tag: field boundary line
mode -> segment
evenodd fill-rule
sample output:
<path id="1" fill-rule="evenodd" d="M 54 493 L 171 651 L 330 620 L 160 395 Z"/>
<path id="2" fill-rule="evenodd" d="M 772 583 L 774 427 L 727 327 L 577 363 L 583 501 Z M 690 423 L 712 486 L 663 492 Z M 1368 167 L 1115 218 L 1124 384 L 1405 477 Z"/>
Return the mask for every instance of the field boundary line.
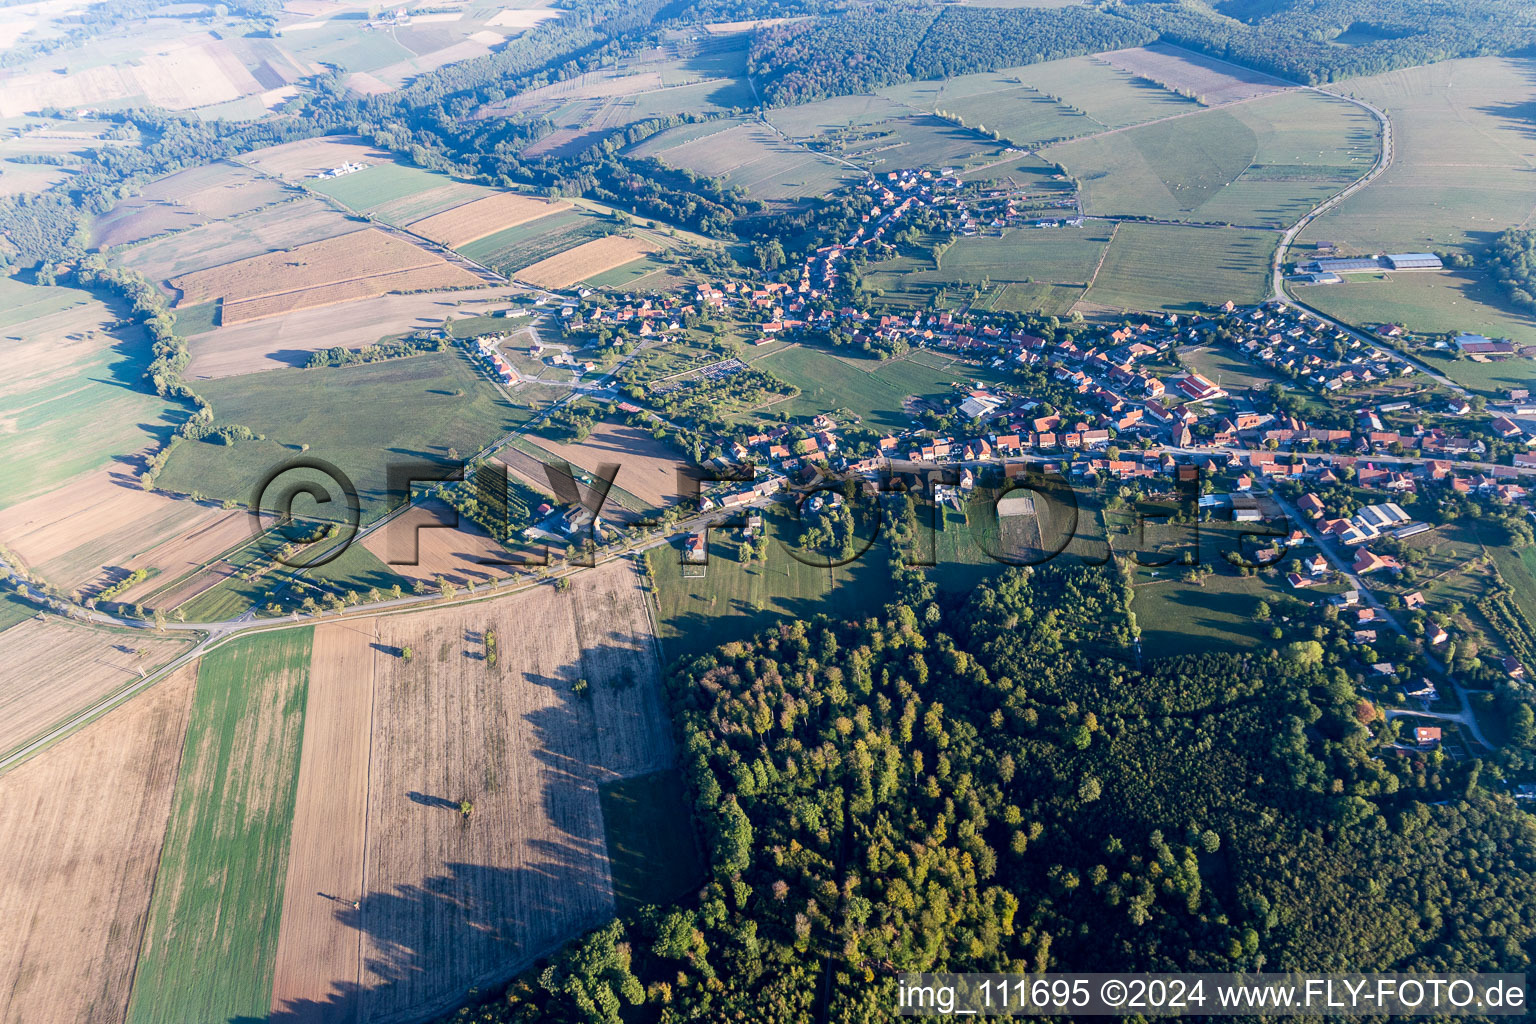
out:
<path id="1" fill-rule="evenodd" d="M 1083 292 L 1079 297 L 1080 302 L 1096 281 L 1098 275 L 1105 261 L 1119 229 L 1121 222 L 1117 220 L 1113 222 L 1111 234 L 1107 240 L 1092 274 L 1084 287 Z"/>

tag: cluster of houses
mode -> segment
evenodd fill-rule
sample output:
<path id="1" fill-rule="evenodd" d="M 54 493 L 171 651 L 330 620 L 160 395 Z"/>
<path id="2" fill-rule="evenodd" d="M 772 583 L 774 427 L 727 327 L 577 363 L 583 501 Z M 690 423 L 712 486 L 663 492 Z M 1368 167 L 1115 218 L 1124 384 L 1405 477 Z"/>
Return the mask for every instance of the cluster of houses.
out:
<path id="1" fill-rule="evenodd" d="M 497 380 L 504 384 L 512 384 L 517 378 L 517 373 L 499 350 L 499 346 L 506 338 L 505 334 L 496 333 L 483 335 L 463 341 L 464 347 L 474 360 Z"/>
<path id="2" fill-rule="evenodd" d="M 1232 329 L 1229 344 L 1250 360 L 1312 385 L 1324 392 L 1333 392 L 1408 376 L 1416 372 L 1412 364 L 1398 355 L 1385 353 L 1341 329 L 1328 324 L 1313 315 L 1281 303 L 1272 302 L 1256 308 L 1239 311 L 1224 307 L 1223 325 Z"/>
<path id="3" fill-rule="evenodd" d="M 937 215 L 936 227 L 956 235 L 1000 234 L 1009 228 L 1079 226 L 1083 222 L 1076 193 L 1056 190 L 1032 193 L 1011 181 L 986 185 L 968 184 L 947 168 L 939 170 L 901 170 L 871 176 L 854 189 L 873 204 L 847 239 L 817 249 L 803 261 L 796 291 L 810 298 L 833 294 L 842 276 L 841 267 L 853 250 L 868 250 L 887 241 L 908 221 L 915 210 L 928 210 Z"/>

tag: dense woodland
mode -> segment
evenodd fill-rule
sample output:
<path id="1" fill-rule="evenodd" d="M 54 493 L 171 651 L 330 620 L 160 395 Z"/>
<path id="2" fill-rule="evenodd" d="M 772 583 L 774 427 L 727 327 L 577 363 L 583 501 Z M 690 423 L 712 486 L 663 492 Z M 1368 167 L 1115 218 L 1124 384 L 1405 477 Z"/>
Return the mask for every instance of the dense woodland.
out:
<path id="1" fill-rule="evenodd" d="M 792 622 L 679 665 L 670 681 L 683 760 L 709 857 L 709 875 L 695 899 L 616 923 L 587 937 L 466 1019 L 509 1022 L 678 1021 L 891 1021 L 893 973 L 908 970 L 1525 970 L 1536 939 L 1536 821 L 1484 787 L 1481 763 L 1455 765 L 1437 752 L 1379 754 L 1390 728 L 1359 692 L 1358 663 L 1326 627 L 1292 619 L 1272 648 L 1246 655 L 1190 655 L 1138 667 L 1130 590 L 1116 569 L 1056 566 L 1012 571 L 947 608 L 918 572 L 895 568 L 897 601 L 866 622 Z"/>
<path id="2" fill-rule="evenodd" d="M 1502 233 L 1490 248 L 1488 259 L 1494 276 L 1513 304 L 1524 309 L 1536 310 L 1536 232 L 1523 229 L 1511 229 Z"/>
<path id="3" fill-rule="evenodd" d="M 1055 9 L 995 9 L 894 2 L 855 7 L 844 13 L 762 30 L 753 41 L 752 66 L 764 79 L 764 95 L 770 103 L 785 104 L 864 90 L 911 79 L 939 78 L 1139 45 L 1161 39 L 1290 79 L 1314 84 L 1457 57 L 1529 51 L 1536 42 L 1536 11 L 1520 0 L 1471 0 L 1467 3 L 1423 3 L 1418 0 L 1235 0 L 1210 7 L 1173 0 L 1147 0 Z"/>
<path id="4" fill-rule="evenodd" d="M 943 77 L 1145 44 L 1154 40 L 1157 33 L 1142 25 L 1083 6 L 1057 9 L 982 9 L 954 6 L 941 9 L 927 5 L 895 4 L 861 8 L 845 15 L 792 23 L 758 32 L 752 47 L 749 70 L 761 77 L 761 88 L 769 104 L 788 105 L 835 95 L 865 91 L 906 80 Z"/>

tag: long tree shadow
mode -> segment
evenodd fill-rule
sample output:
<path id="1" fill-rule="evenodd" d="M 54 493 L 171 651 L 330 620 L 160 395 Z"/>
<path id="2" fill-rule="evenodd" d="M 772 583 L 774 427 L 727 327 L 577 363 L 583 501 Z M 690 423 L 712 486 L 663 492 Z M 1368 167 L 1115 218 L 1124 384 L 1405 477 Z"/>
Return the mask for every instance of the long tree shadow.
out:
<path id="1" fill-rule="evenodd" d="M 439 869 L 421 880 L 365 893 L 353 906 L 350 895 L 301 894 L 330 901 L 332 919 L 346 929 L 335 949 L 360 942 L 362 980 L 335 981 L 326 997 L 290 999 L 268 1015 L 228 1017 L 230 1024 L 361 1024 L 424 1019 L 451 1011 L 481 991 L 510 980 L 582 933 L 613 918 L 616 909 L 599 785 L 635 769 L 634 750 L 605 740 L 597 721 L 621 719 L 643 688 L 631 682 L 619 687 L 607 678 L 648 650 L 611 633 L 609 642 L 591 645 L 577 661 L 540 673 L 506 666 L 505 686 L 548 690 L 537 706 L 512 720 L 489 713 L 479 721 L 520 733 L 519 743 L 495 736 L 485 749 L 520 748 L 527 753 L 503 756 L 499 765 L 518 784 L 534 788 L 514 801 L 469 793 L 476 806 L 469 818 L 451 826 L 444 850 L 496 850 L 497 864 L 476 863 L 446 852 Z M 410 789 L 403 794 L 411 804 L 458 813 L 458 799 Z M 493 843 L 457 841 L 487 828 L 503 830 Z M 589 691 L 574 684 L 590 674 Z"/>

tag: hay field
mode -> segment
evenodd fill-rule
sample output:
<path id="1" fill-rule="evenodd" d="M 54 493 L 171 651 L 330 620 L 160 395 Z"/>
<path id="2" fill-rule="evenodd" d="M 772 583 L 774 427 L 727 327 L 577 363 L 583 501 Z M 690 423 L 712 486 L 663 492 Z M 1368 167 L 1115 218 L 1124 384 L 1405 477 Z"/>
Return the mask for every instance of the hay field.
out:
<path id="1" fill-rule="evenodd" d="M 54 585 L 68 590 L 88 586 L 104 575 L 120 579 L 123 566 L 152 565 L 166 572 L 188 553 L 167 542 L 191 536 L 228 517 L 230 513 L 143 490 L 127 472 L 128 467 L 121 464 L 116 468 L 92 472 L 73 478 L 69 483 L 0 512 L 0 542 L 12 551 L 32 570 Z"/>
<path id="2" fill-rule="evenodd" d="M 126 248 L 117 255 L 120 262 L 155 282 L 162 282 L 181 275 L 358 231 L 358 224 L 316 198 L 304 197 L 288 202 L 153 239 Z"/>
<path id="3" fill-rule="evenodd" d="M 337 346 L 359 348 L 375 343 L 388 336 L 443 326 L 455 315 L 470 309 L 496 309 L 511 297 L 506 290 L 474 289 L 466 290 L 384 295 L 350 306 L 303 309 L 277 316 L 225 326 L 188 338 L 191 357 L 187 372 L 189 379 L 207 379 L 281 368 L 304 366 L 313 352 Z"/>
<path id="4" fill-rule="evenodd" d="M 901 256 L 874 265 L 865 273 L 870 287 L 884 289 L 883 303 L 916 309 L 927 307 L 939 290 L 960 284 L 979 286 L 985 278 L 992 288 L 980 301 L 987 308 L 1012 308 L 1007 303 L 1031 295 L 1043 301 L 1061 296 L 1048 312 L 1063 314 L 1081 294 L 1097 268 L 1110 238 L 1111 227 L 1101 222 L 1088 222 L 1084 227 L 1051 229 L 1017 228 L 997 237 L 979 235 L 959 238 L 943 255 L 941 269 L 934 268 L 932 259 L 920 256 Z"/>
<path id="5" fill-rule="evenodd" d="M 409 242 L 379 230 L 368 229 L 175 277 L 168 282 L 181 293 L 176 304 L 179 308 L 221 298 L 223 322 L 235 323 L 299 309 L 327 305 L 397 290 L 422 290 L 465 286 L 480 282 L 474 275 Z"/>
<path id="6" fill-rule="evenodd" d="M 311 445 L 310 456 L 332 462 L 352 479 L 359 491 L 365 522 L 378 517 L 390 502 L 388 466 L 393 463 L 423 459 L 442 467 L 454 464 L 450 449 L 465 457 L 524 423 L 548 404 L 555 389 L 520 389 L 509 397 L 478 373 L 460 351 L 446 351 L 355 366 L 284 370 L 200 383 L 199 389 L 224 421 L 245 424 L 267 439 L 242 441 L 232 447 L 203 441 L 180 444 L 174 450 L 159 479 L 160 486 L 177 493 L 200 492 L 217 501 L 249 502 L 254 484 L 275 467 L 291 460 L 300 444 Z M 320 516 L 328 509 L 301 500 L 300 505 Z"/>
<path id="7" fill-rule="evenodd" d="M 7 869 L 0 878 L 0 915 L 8 923 L 0 932 L 0 1019 L 33 1024 L 120 1024 L 148 909 L 180 758 L 195 669 L 188 666 L 95 723 L 0 777 L 0 828 Z"/>
<path id="8" fill-rule="evenodd" d="M 314 631 L 298 778 L 271 993 L 271 1011 L 294 1020 L 350 1020 L 349 1014 L 317 1012 L 314 1008 L 346 1000 L 362 969 L 353 911 L 336 901 L 362 898 L 375 651 L 369 645 L 378 627 L 373 619 L 319 624 Z"/>
<path id="9" fill-rule="evenodd" d="M 1536 134 L 1531 133 L 1529 111 L 1536 102 L 1536 60 L 1486 57 L 1449 61 L 1330 85 L 1329 90 L 1361 99 L 1389 112 L 1393 124 L 1394 162 L 1380 177 L 1307 227 L 1301 241 L 1337 240 L 1355 251 L 1439 251 L 1450 249 L 1476 254 L 1495 234 L 1509 227 L 1528 223 L 1536 212 Z"/>
<path id="10" fill-rule="evenodd" d="M 1314 92 L 1288 92 L 1053 146 L 1043 151 L 1044 157 L 1061 163 L 1081 182 L 1086 212 L 1095 215 L 1125 215 L 1267 227 L 1290 226 L 1316 204 L 1364 174 L 1375 160 L 1378 144 L 1373 120 L 1362 110 Z"/>
<path id="11" fill-rule="evenodd" d="M 540 287 L 553 289 L 564 288 L 657 252 L 657 247 L 649 242 L 621 235 L 611 235 L 587 242 L 523 268 L 514 275 L 518 279 Z"/>
<path id="12" fill-rule="evenodd" d="M 55 616 L 33 617 L 0 632 L 0 648 L 7 654 L 0 666 L 0 752 L 12 750 L 78 711 L 167 662 L 190 647 L 188 640 L 142 632 L 115 631 L 67 621 Z"/>
<path id="13" fill-rule="evenodd" d="M 126 1019 L 134 1024 L 264 1017 L 270 1007 L 273 970 L 304 719 L 312 630 L 306 627 L 239 638 L 201 659 L 172 811 Z"/>
<path id="14" fill-rule="evenodd" d="M 1170 44 L 1158 43 L 1147 46 L 1100 53 L 1097 57 L 1115 67 L 1156 83 L 1168 89 L 1197 97 L 1202 104 L 1214 105 L 1237 101 L 1292 88 L 1292 84 L 1272 76 L 1224 62 Z"/>
<path id="15" fill-rule="evenodd" d="M 614 488 L 636 496 L 652 508 L 662 508 L 679 500 L 677 471 L 690 462 L 686 455 L 665 442 L 656 440 L 650 432 L 624 424 L 605 421 L 595 426 L 586 440 L 577 444 L 561 443 L 539 437 L 538 445 L 546 451 L 593 474 L 601 464 L 619 465 L 619 472 L 613 483 Z"/>
<path id="16" fill-rule="evenodd" d="M 1086 303 L 1128 310 L 1196 311 L 1229 300 L 1239 304 L 1258 302 L 1269 292 L 1269 259 L 1280 236 L 1276 232 L 1124 222 L 1118 226 L 1098 275 L 1084 297 Z"/>
<path id="17" fill-rule="evenodd" d="M 827 194 L 846 183 L 854 171 L 836 162 L 787 143 L 767 127 L 754 122 L 726 120 L 702 125 L 686 125 L 659 133 L 627 151 L 634 155 L 655 157 L 672 166 L 723 179 L 728 185 L 746 188 L 753 197 L 767 201 L 788 201 Z M 916 166 L 920 162 L 903 154 L 903 166 Z"/>
<path id="18" fill-rule="evenodd" d="M 117 302 L 108 303 L 86 291 L 63 287 L 42 287 L 0 277 L 0 351 L 8 370 L 0 382 L 0 439 L 4 445 L 4 472 L 0 472 L 0 509 L 42 494 L 83 474 L 101 470 L 124 452 L 134 452 L 168 436 L 186 413 L 174 403 L 153 394 L 142 378 L 152 356 L 142 328 L 113 329 L 128 310 Z"/>
<path id="19" fill-rule="evenodd" d="M 358 136 L 323 136 L 277 145 L 242 155 L 238 161 L 265 173 L 293 183 L 300 182 L 348 162 L 370 164 L 394 161 L 393 155 L 368 143 Z"/>
<path id="20" fill-rule="evenodd" d="M 1099 58 L 1083 56 L 1006 69 L 995 73 L 1078 110 L 1107 128 L 1119 128 L 1198 109 L 1194 102 L 1112 66 Z M 938 83 L 913 83 L 899 88 L 913 91 L 908 94 L 898 94 L 890 90 L 881 90 L 885 95 L 921 97 L 923 89 L 934 87 Z M 948 91 L 956 86 L 953 82 L 938 86 Z"/>
<path id="21" fill-rule="evenodd" d="M 377 637 L 350 631 L 340 638 L 353 651 L 331 657 L 371 658 L 373 687 L 365 891 L 359 913 L 341 907 L 337 921 L 361 931 L 363 968 L 357 1008 L 365 1020 L 420 1017 L 475 985 L 507 977 L 574 935 L 609 918 L 616 911 L 598 789 L 603 782 L 671 767 L 674 760 L 640 577 L 632 563 L 620 561 L 574 575 L 568 593 L 545 587 L 488 603 L 377 619 Z M 483 658 L 485 629 L 498 633 L 499 662 L 493 667 Z M 471 799 L 474 810 L 466 823 L 457 811 L 458 800 Z M 590 695 L 572 693 L 573 682 L 585 678 Z M 394 653 L 407 645 L 414 651 L 410 662 Z"/>
<path id="22" fill-rule="evenodd" d="M 1536 316 L 1512 308 L 1506 295 L 1489 277 L 1466 269 L 1423 273 L 1350 274 L 1340 285 L 1295 290 L 1297 295 L 1310 306 L 1351 323 L 1401 323 L 1413 332 L 1432 333 L 1469 332 L 1509 339 L 1521 345 L 1536 345 Z M 1464 371 L 1472 375 L 1493 366 L 1506 371 L 1509 376 L 1529 379 L 1531 364 L 1523 359 L 1494 364 L 1478 364 L 1466 359 L 1447 362 L 1444 372 L 1454 380 Z"/>
<path id="23" fill-rule="evenodd" d="M 573 204 L 566 202 L 550 202 L 510 192 L 505 192 L 483 198 L 409 224 L 409 229 L 415 233 L 453 248 L 484 238 L 506 228 L 513 227 L 568 208 Z"/>

